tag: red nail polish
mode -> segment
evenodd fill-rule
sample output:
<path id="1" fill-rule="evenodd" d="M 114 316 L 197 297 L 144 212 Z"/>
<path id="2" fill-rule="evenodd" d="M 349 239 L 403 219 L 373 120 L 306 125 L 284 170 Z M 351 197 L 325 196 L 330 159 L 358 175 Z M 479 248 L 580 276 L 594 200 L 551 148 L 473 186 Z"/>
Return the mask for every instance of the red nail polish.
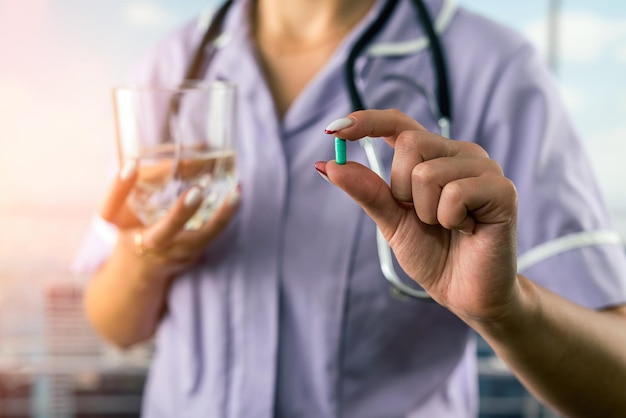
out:
<path id="1" fill-rule="evenodd" d="M 332 184 L 332 183 L 328 177 L 325 170 L 325 162 L 319 161 L 315 163 L 315 168 L 318 173 L 323 178 L 327 181 Z"/>

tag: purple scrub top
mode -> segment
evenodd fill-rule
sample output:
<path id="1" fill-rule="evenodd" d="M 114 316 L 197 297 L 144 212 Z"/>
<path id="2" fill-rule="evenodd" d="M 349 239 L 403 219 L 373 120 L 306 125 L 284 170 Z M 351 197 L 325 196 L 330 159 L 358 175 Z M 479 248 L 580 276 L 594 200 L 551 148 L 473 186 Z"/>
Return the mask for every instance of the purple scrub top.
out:
<path id="1" fill-rule="evenodd" d="M 474 346 L 469 329 L 447 310 L 430 301 L 403 301 L 393 297 L 379 267 L 374 224 L 348 196 L 319 177 L 312 163 L 335 158 L 332 138 L 323 133 L 327 123 L 352 111 L 343 80 L 343 63 L 352 43 L 383 4 L 379 3 L 338 49 L 332 59 L 297 98 L 283 120 L 279 120 L 249 37 L 249 0 L 236 0 L 226 18 L 221 46 L 205 76 L 235 82 L 239 88 L 238 165 L 242 190 L 241 207 L 233 223 L 206 251 L 199 267 L 175 280 L 168 298 L 168 311 L 157 332 L 155 353 L 146 389 L 143 414 L 147 417 L 476 417 L 477 388 Z M 598 308 L 625 303 L 626 264 L 621 244 L 614 232 L 587 159 L 558 94 L 552 75 L 527 41 L 513 31 L 442 0 L 425 1 L 437 24 L 450 69 L 453 104 L 452 138 L 480 143 L 503 167 L 506 175 L 515 182 L 520 197 L 518 241 L 521 272 L 552 290 L 587 307 Z M 369 108 L 398 108 L 436 132 L 436 118 L 427 97 L 434 93 L 434 71 L 422 30 L 409 0 L 401 0 L 389 22 L 356 64 L 356 80 Z M 140 67 L 136 79 L 148 82 L 180 80 L 205 28 L 199 18 L 160 43 Z M 109 254 L 112 244 L 93 230 L 77 262 L 86 268 L 96 268 Z M 355 142 L 347 149 L 348 159 L 366 163 L 364 152 Z M 389 170 L 393 151 L 379 139 L 376 146 Z"/>

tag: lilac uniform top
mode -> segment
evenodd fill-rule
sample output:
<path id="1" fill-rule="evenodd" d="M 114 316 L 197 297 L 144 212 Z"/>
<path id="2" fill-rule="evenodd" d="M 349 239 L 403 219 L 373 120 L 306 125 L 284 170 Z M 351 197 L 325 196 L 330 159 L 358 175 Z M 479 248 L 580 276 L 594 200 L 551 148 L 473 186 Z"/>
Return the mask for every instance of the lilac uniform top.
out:
<path id="1" fill-rule="evenodd" d="M 169 294 L 168 311 L 158 329 L 156 350 L 147 385 L 143 412 L 146 417 L 455 417 L 469 417 L 477 414 L 474 348 L 468 328 L 452 314 L 431 301 L 402 301 L 390 296 L 389 287 L 381 273 L 376 250 L 375 225 L 349 197 L 320 178 L 313 168 L 314 161 L 334 159 L 333 138 L 323 133 L 326 124 L 351 112 L 342 74 L 344 59 L 354 41 L 381 6 L 380 1 L 294 102 L 282 121 L 278 117 L 249 37 L 249 0 L 237 0 L 228 13 L 219 49 L 205 77 L 232 81 L 239 85 L 238 165 L 242 192 L 241 208 L 231 225 L 207 250 L 198 268 L 177 278 Z M 436 21 L 450 69 L 454 116 L 451 137 L 480 143 L 503 167 L 506 175 L 514 181 L 519 193 L 519 253 L 522 272 L 545 286 L 587 307 L 598 308 L 626 302 L 626 262 L 587 160 L 557 92 L 553 78 L 530 45 L 516 33 L 442 0 L 426 1 Z M 409 0 L 401 0 L 390 21 L 356 64 L 356 79 L 369 108 L 398 108 L 435 132 L 438 126 L 420 86 L 432 95 L 434 71 L 423 33 Z M 138 78 L 144 82 L 180 80 L 205 28 L 198 19 L 167 38 L 141 67 Z M 93 231 L 79 257 L 79 264 L 93 269 L 108 256 L 111 247 Z M 348 159 L 367 163 L 361 147 L 348 143 Z M 392 150 L 380 140 L 376 144 L 388 169 L 392 158 Z"/>

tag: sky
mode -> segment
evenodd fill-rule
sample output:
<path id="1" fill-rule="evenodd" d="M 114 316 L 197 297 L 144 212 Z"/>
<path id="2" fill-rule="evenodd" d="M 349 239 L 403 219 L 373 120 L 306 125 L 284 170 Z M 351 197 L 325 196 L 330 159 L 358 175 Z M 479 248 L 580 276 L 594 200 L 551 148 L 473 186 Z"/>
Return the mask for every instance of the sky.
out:
<path id="1" fill-rule="evenodd" d="M 208 0 L 0 0 L 0 147 L 0 215 L 25 208 L 56 208 L 63 210 L 94 207 L 106 190 L 108 177 L 114 164 L 115 146 L 111 102 L 111 87 L 124 81 L 134 61 L 161 37 L 211 4 Z M 621 184 L 626 172 L 626 76 L 626 3 L 622 0 L 562 0 L 559 24 L 559 51 L 556 75 L 573 117 L 588 150 L 611 209 L 616 213 L 622 211 L 626 223 L 626 191 Z M 457 0 L 463 5 L 514 27 L 530 38 L 540 50 L 546 51 L 548 1 Z"/>
<path id="2" fill-rule="evenodd" d="M 113 165 L 114 142 L 111 101 L 111 87 L 124 81 L 135 60 L 159 38 L 206 7 L 206 1 L 109 0 L 105 1 L 57 0 L 0 0 L 0 123 L 2 127 L 0 161 L 0 212 L 25 207 L 80 207 L 94 204 L 104 192 L 108 175 Z"/>

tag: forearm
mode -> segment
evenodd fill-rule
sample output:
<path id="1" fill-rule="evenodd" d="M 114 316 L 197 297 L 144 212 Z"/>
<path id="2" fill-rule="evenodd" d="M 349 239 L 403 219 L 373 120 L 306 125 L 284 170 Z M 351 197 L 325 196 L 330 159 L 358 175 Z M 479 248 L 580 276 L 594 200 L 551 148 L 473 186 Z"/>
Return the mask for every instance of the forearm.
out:
<path id="1" fill-rule="evenodd" d="M 165 309 L 167 291 L 171 280 L 166 276 L 156 275 L 146 268 L 146 264 L 129 259 L 135 254 L 129 254 L 122 249 L 116 248 L 113 255 L 94 276 L 86 290 L 84 302 L 86 314 L 96 330 L 106 339 L 117 345 L 125 348 L 148 339 L 152 336 Z"/>
<path id="2" fill-rule="evenodd" d="M 617 315 L 606 312 L 592 311 L 570 302 L 520 276 L 519 281 L 520 296 L 511 316 L 500 321 L 487 323 L 468 321 L 485 339 L 500 357 L 532 393 L 547 404 L 569 417 L 587 417 L 594 416 L 610 417 L 626 415 L 626 397 L 623 392 L 626 382 L 626 321 Z"/>

